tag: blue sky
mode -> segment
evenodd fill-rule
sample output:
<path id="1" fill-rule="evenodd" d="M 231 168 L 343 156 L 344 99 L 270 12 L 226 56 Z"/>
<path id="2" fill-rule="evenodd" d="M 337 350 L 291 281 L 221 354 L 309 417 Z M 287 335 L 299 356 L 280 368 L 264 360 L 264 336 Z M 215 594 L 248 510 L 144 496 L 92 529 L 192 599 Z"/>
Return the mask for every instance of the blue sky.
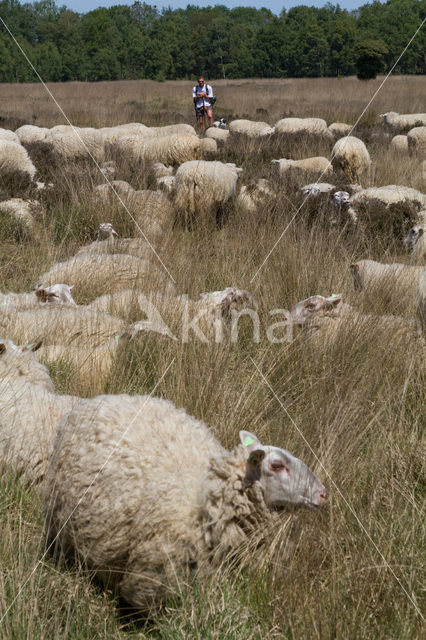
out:
<path id="1" fill-rule="evenodd" d="M 326 4 L 325 0 L 307 0 L 303 2 L 290 0 L 289 1 L 277 0 L 261 1 L 263 0 L 249 0 L 246 2 L 238 0 L 224 0 L 219 2 L 204 0 L 177 0 L 150 2 L 146 0 L 148 4 L 156 5 L 159 9 L 170 6 L 172 9 L 179 8 L 184 8 L 189 4 L 205 7 L 211 5 L 220 4 L 232 8 L 239 6 L 248 6 L 257 8 L 266 7 L 278 15 L 283 8 L 289 9 L 293 6 L 302 5 L 320 7 Z M 100 6 L 107 7 L 122 4 L 133 4 L 133 0 L 128 1 L 124 0 L 57 0 L 56 4 L 60 6 L 64 4 L 71 9 L 78 12 L 87 12 Z M 343 9 L 353 10 L 362 5 L 367 3 L 367 0 L 342 0 L 338 3 Z"/>

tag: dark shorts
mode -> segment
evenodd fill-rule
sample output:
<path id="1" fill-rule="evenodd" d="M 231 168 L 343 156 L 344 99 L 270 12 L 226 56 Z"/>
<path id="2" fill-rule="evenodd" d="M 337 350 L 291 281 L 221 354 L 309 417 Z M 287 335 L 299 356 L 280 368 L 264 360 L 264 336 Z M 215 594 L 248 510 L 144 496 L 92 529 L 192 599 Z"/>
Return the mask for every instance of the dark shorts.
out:
<path id="1" fill-rule="evenodd" d="M 203 115 L 209 111 L 212 111 L 212 106 L 202 106 L 200 107 L 196 107 L 196 112 L 198 116 L 202 116 Z"/>

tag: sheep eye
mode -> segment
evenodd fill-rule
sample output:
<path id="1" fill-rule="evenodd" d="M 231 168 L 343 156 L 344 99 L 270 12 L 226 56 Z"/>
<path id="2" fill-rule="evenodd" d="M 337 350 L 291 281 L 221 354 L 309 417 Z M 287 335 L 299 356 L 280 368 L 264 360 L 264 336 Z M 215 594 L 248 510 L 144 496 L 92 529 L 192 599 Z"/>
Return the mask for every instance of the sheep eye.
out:
<path id="1" fill-rule="evenodd" d="M 271 463 L 271 468 L 273 471 L 277 471 L 286 469 L 285 465 L 281 462 L 273 462 L 275 463 Z"/>

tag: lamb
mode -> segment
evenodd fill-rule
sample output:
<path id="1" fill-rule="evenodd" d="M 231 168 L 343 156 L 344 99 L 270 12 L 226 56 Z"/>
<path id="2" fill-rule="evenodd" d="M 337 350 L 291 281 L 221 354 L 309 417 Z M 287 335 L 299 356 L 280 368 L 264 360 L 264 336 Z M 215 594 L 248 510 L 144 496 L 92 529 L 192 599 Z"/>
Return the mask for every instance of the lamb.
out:
<path id="1" fill-rule="evenodd" d="M 47 368 L 35 359 L 33 352 L 39 348 L 40 343 L 29 345 L 25 347 L 17 347 L 11 340 L 0 340 L 0 476 L 10 472 L 22 477 L 24 481 L 33 484 L 41 482 L 44 478 L 48 461 L 52 451 L 57 426 L 63 415 L 72 409 L 79 400 L 71 396 L 56 396 Z"/>
<path id="2" fill-rule="evenodd" d="M 28 153 L 23 146 L 10 140 L 0 139 L 0 179 L 4 186 L 5 184 L 8 190 L 21 189 L 27 188 L 33 180 L 36 173 L 36 169 L 28 155 Z"/>
<path id="3" fill-rule="evenodd" d="M 46 136 L 50 133 L 49 129 L 32 125 L 23 125 L 15 131 L 21 145 L 25 147 L 33 145 L 44 140 Z"/>
<path id="4" fill-rule="evenodd" d="M 53 161 L 60 162 L 69 162 L 92 157 L 98 162 L 104 161 L 104 142 L 102 134 L 96 129 L 88 128 L 70 128 L 72 129 L 60 132 L 49 133 L 40 144 L 44 150 Z"/>
<path id="5" fill-rule="evenodd" d="M 384 125 L 394 134 L 407 132 L 414 127 L 426 126 L 426 113 L 410 114 L 405 114 L 401 115 L 396 112 L 388 112 L 381 115 Z"/>
<path id="6" fill-rule="evenodd" d="M 419 277 L 423 267 L 396 263 L 384 264 L 371 260 L 361 260 L 351 265 L 351 271 L 355 289 L 359 291 L 362 290 L 371 295 L 390 300 L 393 308 L 403 304 L 412 304 L 415 299 L 417 284 Z"/>
<path id="7" fill-rule="evenodd" d="M 188 161 L 197 159 L 200 155 L 200 139 L 194 135 L 184 134 L 172 134 L 172 135 L 153 137 L 127 136 L 117 139 L 115 146 L 117 152 L 125 157 L 132 163 L 142 161 L 148 165 L 154 163 L 161 162 L 167 165 L 178 165 Z"/>
<path id="8" fill-rule="evenodd" d="M 420 127 L 416 127 L 410 130 L 407 135 L 408 148 L 410 155 L 417 156 L 426 159 L 426 126 L 422 126 Z"/>
<path id="9" fill-rule="evenodd" d="M 328 129 L 336 140 L 346 136 L 351 135 L 350 134 L 354 126 L 344 123 L 336 122 L 329 125 Z"/>
<path id="10" fill-rule="evenodd" d="M 79 290 L 85 290 L 92 300 L 100 293 L 111 293 L 124 288 L 135 288 L 141 291 L 165 287 L 174 290 L 173 285 L 165 271 L 161 268 L 154 265 L 149 261 L 138 258 L 132 255 L 122 254 L 98 254 L 90 252 L 85 252 L 72 258 L 65 262 L 56 264 L 39 278 L 39 285 L 44 287 L 57 282 L 71 283 L 78 285 Z"/>
<path id="11" fill-rule="evenodd" d="M 408 156 L 408 137 L 405 135 L 397 135 L 392 138 L 390 144 L 390 148 L 392 152 L 399 155 Z"/>
<path id="12" fill-rule="evenodd" d="M 261 137 L 268 136 L 274 133 L 274 130 L 268 123 L 264 122 L 246 120 L 242 119 L 232 121 L 229 125 L 229 131 L 232 136 L 236 134 L 245 136 L 249 138 L 256 138 Z"/>
<path id="13" fill-rule="evenodd" d="M 333 134 L 328 129 L 325 120 L 318 118 L 298 118 L 290 117 L 279 120 L 275 125 L 276 132 L 282 135 L 291 136 L 307 136 L 312 139 L 316 138 L 328 140 L 333 139 Z"/>
<path id="14" fill-rule="evenodd" d="M 369 153 L 364 143 L 359 139 L 353 136 L 347 136 L 337 141 L 332 150 L 331 161 L 333 166 L 336 171 L 341 171 L 351 183 L 358 182 L 363 173 L 369 169 L 371 162 Z"/>
<path id="15" fill-rule="evenodd" d="M 190 161 L 182 164 L 177 170 L 174 194 L 174 202 L 176 209 L 182 213 L 187 224 L 190 216 L 197 218 L 216 219 L 216 215 L 221 206 L 236 195 L 237 183 L 239 173 L 236 167 L 217 161 Z"/>
<path id="16" fill-rule="evenodd" d="M 403 243 L 405 248 L 411 251 L 412 262 L 420 264 L 426 263 L 426 210 L 419 212 L 418 216 L 419 222 L 412 227 L 404 238 Z"/>
<path id="17" fill-rule="evenodd" d="M 273 160 L 270 162 L 277 165 L 280 177 L 283 178 L 294 178 L 302 180 L 311 179 L 318 179 L 330 177 L 333 173 L 333 168 L 330 162 L 324 157 L 319 156 L 298 160 L 285 159 Z"/>
<path id="18" fill-rule="evenodd" d="M 229 134 L 230 136 L 229 130 L 220 129 L 211 127 L 205 132 L 205 137 L 208 138 L 214 139 L 217 143 L 217 144 L 221 144 L 225 142 L 229 137 Z"/>
<path id="19" fill-rule="evenodd" d="M 279 528 L 280 516 L 276 508 L 303 506 L 316 509 L 328 503 L 327 493 L 321 482 L 307 466 L 284 449 L 262 445 L 256 436 L 246 431 L 239 432 L 242 445 L 229 452 L 223 448 L 206 425 L 164 399 L 141 396 L 98 396 L 84 401 L 62 421 L 51 460 L 45 494 L 45 519 L 48 539 L 66 554 L 72 553 L 94 571 L 101 581 L 113 587 L 132 606 L 151 615 L 175 592 L 178 585 L 195 568 L 203 575 L 212 572 L 228 557 L 235 554 L 252 536 L 264 534 L 269 525 Z"/>

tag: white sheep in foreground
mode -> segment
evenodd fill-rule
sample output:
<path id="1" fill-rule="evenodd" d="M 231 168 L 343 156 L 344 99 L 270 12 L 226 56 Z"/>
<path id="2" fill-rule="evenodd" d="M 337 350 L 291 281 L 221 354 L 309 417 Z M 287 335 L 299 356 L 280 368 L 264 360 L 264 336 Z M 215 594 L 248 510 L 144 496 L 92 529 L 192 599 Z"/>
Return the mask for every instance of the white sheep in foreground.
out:
<path id="1" fill-rule="evenodd" d="M 59 132 L 49 133 L 40 144 L 42 147 L 53 160 L 60 162 L 70 162 L 81 159 L 90 159 L 91 156 L 98 162 L 102 162 L 104 158 L 104 141 L 102 135 L 98 130 L 91 128 L 79 128 L 75 127 L 65 131 Z"/>
<path id="2" fill-rule="evenodd" d="M 215 140 L 218 144 L 222 144 L 223 143 L 228 139 L 230 134 L 228 130 L 220 129 L 211 127 L 206 131 L 205 136 L 206 138 L 210 138 Z"/>
<path id="3" fill-rule="evenodd" d="M 331 155 L 331 161 L 333 166 L 336 171 L 340 170 L 351 183 L 358 182 L 363 174 L 370 168 L 371 162 L 369 153 L 364 143 L 359 139 L 353 136 L 348 136 L 338 140 L 333 147 Z"/>
<path id="4" fill-rule="evenodd" d="M 182 214 L 187 222 L 192 215 L 198 218 L 210 219 L 215 217 L 219 208 L 236 195 L 239 170 L 234 166 L 217 161 L 190 161 L 183 164 L 177 169 L 174 194 L 174 203 L 176 207 Z"/>
<path id="5" fill-rule="evenodd" d="M 272 160 L 271 163 L 277 166 L 281 178 L 294 178 L 299 180 L 314 179 L 328 178 L 332 176 L 333 172 L 333 167 L 327 158 L 319 156 L 296 160 L 286 159 Z"/>
<path id="6" fill-rule="evenodd" d="M 359 291 L 363 291 L 370 295 L 384 299 L 390 299 L 394 307 L 400 306 L 404 303 L 410 304 L 414 302 L 416 294 L 418 280 L 423 267 L 398 263 L 384 264 L 371 260 L 361 260 L 351 265 L 351 271 L 355 289 Z"/>
<path id="7" fill-rule="evenodd" d="M 293 136 L 308 136 L 312 139 L 314 138 L 327 139 L 333 139 L 333 134 L 328 129 L 325 120 L 318 118 L 307 118 L 287 117 L 276 122 L 275 127 L 276 132 L 282 135 Z"/>
<path id="8" fill-rule="evenodd" d="M 40 345 L 34 344 L 19 348 L 11 340 L 0 340 L 0 475 L 11 473 L 21 476 L 28 483 L 38 483 L 43 480 L 52 450 L 57 426 L 63 415 L 72 409 L 79 399 L 69 396 L 56 395 L 47 368 L 38 362 L 33 353 Z"/>
<path id="9" fill-rule="evenodd" d="M 396 134 L 406 132 L 415 127 L 426 126 L 426 113 L 410 114 L 403 114 L 401 115 L 396 112 L 388 112 L 381 115 L 384 125 L 392 132 Z"/>
<path id="10" fill-rule="evenodd" d="M 274 133 L 274 129 L 266 122 L 253 121 L 242 119 L 232 121 L 229 125 L 229 131 L 232 136 L 236 134 L 245 136 L 249 138 L 255 138 L 268 136 Z"/>
<path id="11" fill-rule="evenodd" d="M 21 145 L 27 146 L 43 141 L 50 132 L 48 128 L 39 127 L 34 125 L 23 125 L 15 131 Z"/>
<path id="12" fill-rule="evenodd" d="M 404 156 L 408 156 L 408 139 L 406 135 L 397 135 L 392 138 L 390 145 L 390 149 L 393 153 L 398 154 Z"/>
<path id="13" fill-rule="evenodd" d="M 10 140 L 0 139 L 0 181 L 13 180 L 17 180 L 24 187 L 28 186 L 32 181 L 36 173 L 36 169 L 29 156 L 25 148 L 21 145 Z"/>
<path id="14" fill-rule="evenodd" d="M 414 155 L 426 160 L 426 126 L 412 128 L 407 134 L 408 148 L 410 155 Z"/>
<path id="15" fill-rule="evenodd" d="M 404 246 L 406 249 L 411 251 L 412 262 L 420 264 L 426 263 L 426 210 L 418 213 L 419 222 L 412 227 L 407 233 L 403 241 Z"/>
<path id="16" fill-rule="evenodd" d="M 178 165 L 190 160 L 193 160 L 200 157 L 200 139 L 194 135 L 184 134 L 172 134 L 165 136 L 153 137 L 127 136 L 118 138 L 114 145 L 116 152 L 126 158 L 131 163 L 142 161 L 148 165 L 160 162 L 166 165 Z"/>
<path id="17" fill-rule="evenodd" d="M 173 284 L 170 280 L 168 275 L 161 265 L 157 266 L 153 264 L 154 254 L 150 260 L 137 258 L 134 255 L 84 252 L 73 257 L 67 261 L 53 265 L 51 269 L 39 277 L 39 286 L 46 286 L 60 282 L 77 285 L 80 292 L 84 288 L 87 294 L 91 295 L 92 299 L 97 296 L 98 292 L 112 293 L 123 288 L 135 288 L 141 291 L 145 291 L 166 288 L 174 290 Z"/>
<path id="18" fill-rule="evenodd" d="M 0 139 L 12 141 L 18 144 L 21 144 L 19 138 L 16 133 L 10 130 L 6 129 L 0 128 Z"/>
<path id="19" fill-rule="evenodd" d="M 357 210 L 364 209 L 368 211 L 373 216 L 383 210 L 391 210 L 406 205 L 415 212 L 417 212 L 426 207 L 426 195 L 417 190 L 405 186 L 395 185 L 388 185 L 380 187 L 372 187 L 360 190 L 351 197 L 352 204 Z"/>
<path id="20" fill-rule="evenodd" d="M 265 537 L 270 524 L 275 531 L 282 520 L 276 508 L 303 506 L 316 509 L 327 503 L 328 497 L 323 484 L 306 465 L 287 451 L 278 447 L 262 445 L 254 435 L 246 431 L 239 432 L 242 445 L 229 452 L 223 448 L 206 425 L 164 399 L 145 396 L 104 396 L 84 401 L 62 422 L 51 460 L 45 492 L 45 519 L 48 537 L 66 554 L 73 554 L 94 571 L 101 581 L 115 588 L 121 596 L 135 608 L 152 613 L 176 592 L 178 586 L 195 568 L 201 573 L 214 571 L 231 554 L 235 554 L 254 536 Z"/>

